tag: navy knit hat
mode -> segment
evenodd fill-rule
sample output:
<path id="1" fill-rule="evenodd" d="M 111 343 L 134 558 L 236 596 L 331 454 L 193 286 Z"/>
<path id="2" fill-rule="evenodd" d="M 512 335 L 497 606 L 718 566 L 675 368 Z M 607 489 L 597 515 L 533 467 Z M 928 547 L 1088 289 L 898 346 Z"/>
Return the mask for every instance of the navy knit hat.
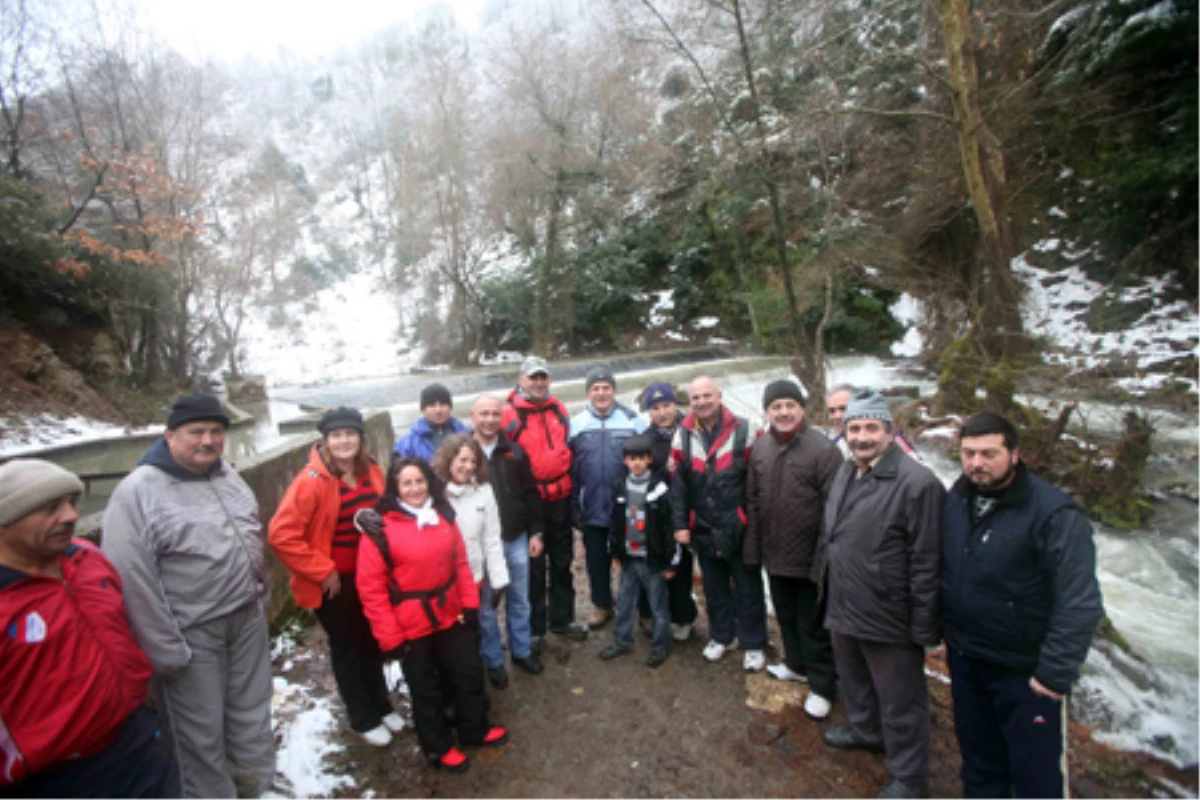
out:
<path id="1" fill-rule="evenodd" d="M 423 388 L 420 395 L 419 409 L 423 410 L 428 406 L 435 403 L 440 402 L 452 407 L 453 405 L 450 392 L 445 386 L 439 383 L 432 383 Z"/>
<path id="2" fill-rule="evenodd" d="M 802 407 L 806 405 L 806 399 L 799 385 L 790 380 L 784 379 L 772 382 L 765 387 L 763 398 L 763 407 L 765 411 L 775 401 L 782 398 L 790 398 L 799 403 Z"/>
<path id="3" fill-rule="evenodd" d="M 860 389 L 851 399 L 844 418 L 846 422 L 856 419 L 877 419 L 890 423 L 894 422 L 888 401 L 883 395 L 869 388 Z"/>
<path id="4" fill-rule="evenodd" d="M 598 365 L 589 369 L 585 377 L 585 391 L 590 389 L 595 383 L 601 382 L 608 383 L 615 390 L 617 386 L 615 378 L 612 372 L 608 367 L 602 365 Z"/>
<path id="5" fill-rule="evenodd" d="M 646 388 L 642 400 L 642 406 L 643 410 L 648 410 L 656 404 L 662 402 L 677 402 L 675 394 L 672 388 L 667 383 L 654 383 Z"/>
<path id="6" fill-rule="evenodd" d="M 318 431 L 324 436 L 335 430 L 344 429 L 352 429 L 358 431 L 360 435 L 365 433 L 365 426 L 362 415 L 358 410 L 350 407 L 341 406 L 326 411 L 321 418 L 317 426 Z"/>
<path id="7" fill-rule="evenodd" d="M 225 412 L 220 400 L 214 395 L 209 394 L 184 395 L 176 400 L 169 414 L 166 426 L 169 430 L 173 430 L 186 423 L 199 421 L 212 421 L 221 423 L 224 427 L 228 427 L 231 421 Z"/>

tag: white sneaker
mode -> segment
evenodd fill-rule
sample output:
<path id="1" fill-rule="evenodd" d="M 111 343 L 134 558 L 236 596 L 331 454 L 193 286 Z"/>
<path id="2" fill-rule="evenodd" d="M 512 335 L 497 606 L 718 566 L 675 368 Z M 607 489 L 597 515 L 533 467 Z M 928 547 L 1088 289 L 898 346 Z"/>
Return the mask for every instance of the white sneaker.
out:
<path id="1" fill-rule="evenodd" d="M 382 718 L 382 722 L 385 727 L 393 733 L 397 733 L 403 731 L 405 727 L 405 721 L 398 713 L 392 712 Z"/>
<path id="2" fill-rule="evenodd" d="M 743 666 L 746 671 L 759 672 L 763 670 L 766 665 L 765 655 L 762 650 L 747 650 L 744 655 Z"/>
<path id="3" fill-rule="evenodd" d="M 738 645 L 736 637 L 734 638 L 729 645 L 723 645 L 712 639 L 705 647 L 702 654 L 705 659 L 711 662 L 719 661 L 728 650 L 736 649 Z"/>
<path id="4" fill-rule="evenodd" d="M 384 747 L 390 744 L 392 740 L 392 736 L 387 727 L 382 724 L 372 729 L 359 734 L 362 739 L 372 746 L 380 747 Z"/>
<path id="5" fill-rule="evenodd" d="M 771 676 L 781 681 L 789 681 L 807 683 L 808 681 L 806 674 L 796 672 L 790 669 L 785 663 L 781 663 L 767 666 L 766 669 Z"/>
<path id="6" fill-rule="evenodd" d="M 692 624 L 672 624 L 672 636 L 675 641 L 686 641 L 691 637 L 692 631 Z"/>
<path id="7" fill-rule="evenodd" d="M 827 718 L 831 709 L 831 702 L 824 697 L 814 692 L 810 691 L 805 701 L 803 708 L 804 712 L 811 718 L 818 721 L 821 721 Z"/>

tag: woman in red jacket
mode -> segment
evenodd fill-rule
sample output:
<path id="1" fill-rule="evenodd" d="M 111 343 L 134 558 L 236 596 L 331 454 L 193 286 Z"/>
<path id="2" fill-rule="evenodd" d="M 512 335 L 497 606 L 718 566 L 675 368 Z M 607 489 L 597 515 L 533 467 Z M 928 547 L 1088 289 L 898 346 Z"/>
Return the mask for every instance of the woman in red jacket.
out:
<path id="1" fill-rule="evenodd" d="M 447 502 L 444 489 L 427 462 L 418 458 L 395 459 L 388 473 L 385 492 L 377 507 L 383 521 L 382 535 L 373 535 L 359 548 L 357 583 L 372 631 L 386 655 L 400 657 L 412 702 L 415 728 L 422 748 L 436 764 L 453 772 L 466 771 L 469 761 L 457 747 L 443 710 L 453 702 L 460 743 L 464 745 L 501 745 L 509 739 L 506 730 L 487 721 L 488 704 L 477 641 L 479 598 L 453 508 Z M 443 679 L 454 686 L 454 698 L 443 697 Z"/>
<path id="2" fill-rule="evenodd" d="M 383 747 L 392 742 L 391 732 L 403 729 L 403 719 L 392 710 L 383 671 L 384 659 L 364 615 L 354 576 L 361 536 L 352 522 L 357 510 L 374 507 L 385 487 L 382 472 L 369 455 L 362 416 L 356 409 L 341 407 L 326 412 L 317 425 L 323 439 L 312 447 L 308 465 L 296 476 L 271 522 L 268 540 L 277 557 L 291 571 L 291 588 L 298 607 L 313 609 L 327 634 L 336 683 L 348 713 L 351 728 L 370 744 Z"/>

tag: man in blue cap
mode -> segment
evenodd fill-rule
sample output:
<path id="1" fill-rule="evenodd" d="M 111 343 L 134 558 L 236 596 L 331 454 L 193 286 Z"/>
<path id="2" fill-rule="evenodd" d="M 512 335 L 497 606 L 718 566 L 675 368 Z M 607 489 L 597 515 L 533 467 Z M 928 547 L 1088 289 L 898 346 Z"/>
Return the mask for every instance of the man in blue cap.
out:
<path id="1" fill-rule="evenodd" d="M 678 410 L 676 394 L 669 384 L 658 382 L 648 386 L 642 394 L 642 407 L 651 420 L 647 433 L 651 441 L 653 458 L 651 465 L 651 471 L 669 480 L 669 464 L 671 444 L 678 426 L 684 415 Z M 673 638 L 677 641 L 685 641 L 690 637 L 698 612 L 692 593 L 694 574 L 694 561 L 690 546 L 681 545 L 681 559 L 667 585 Z M 651 612 L 644 594 L 639 603 L 639 611 L 644 627 L 648 628 Z"/>

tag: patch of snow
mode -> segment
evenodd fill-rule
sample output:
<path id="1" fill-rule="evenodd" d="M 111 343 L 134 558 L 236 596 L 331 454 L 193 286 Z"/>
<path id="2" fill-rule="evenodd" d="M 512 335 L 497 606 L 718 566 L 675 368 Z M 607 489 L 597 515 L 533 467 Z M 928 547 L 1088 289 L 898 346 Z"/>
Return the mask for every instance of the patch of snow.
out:
<path id="1" fill-rule="evenodd" d="M 1050 238 L 1038 242 L 1032 245 L 1032 249 L 1040 253 L 1044 253 L 1057 251 L 1061 245 L 1061 240 L 1056 238 Z"/>
<path id="2" fill-rule="evenodd" d="M 720 321 L 718 317 L 701 317 L 692 321 L 692 326 L 697 329 L 705 329 L 714 327 L 718 325 Z"/>
<path id="3" fill-rule="evenodd" d="M 1065 219 L 1069 218 L 1067 213 L 1057 206 L 1052 206 L 1048 212 L 1049 216 Z"/>
<path id="4" fill-rule="evenodd" d="M 48 414 L 25 419 L 25 427 L 15 430 L 3 430 L 0 434 L 0 455 L 9 457 L 53 447 L 107 439 L 121 439 L 129 436 L 155 434 L 163 431 L 164 425 L 153 425 L 135 429 L 78 416 L 58 417 Z"/>
<path id="5" fill-rule="evenodd" d="M 493 356 L 487 356 L 481 357 L 479 363 L 482 365 L 493 365 L 511 363 L 519 363 L 523 360 L 524 356 L 520 353 L 516 351 L 499 351 Z"/>
<path id="6" fill-rule="evenodd" d="M 342 746 L 333 741 L 337 733 L 338 725 L 327 698 L 315 697 L 311 686 L 292 683 L 276 675 L 273 680 L 272 715 L 273 727 L 280 742 L 277 752 L 277 769 L 291 784 L 297 797 L 330 797 L 340 790 L 356 788 L 356 783 L 351 776 L 330 774 L 325 761 L 327 756 L 344 750 Z"/>
<path id="7" fill-rule="evenodd" d="M 711 345 L 724 346 L 731 345 L 733 341 L 720 337 L 709 337 L 707 343 Z"/>
<path id="8" fill-rule="evenodd" d="M 248 372 L 264 375 L 271 387 L 403 374 L 420 361 L 421 351 L 408 348 L 400 338 L 398 322 L 402 317 L 402 298 L 373 272 L 364 271 L 313 294 L 301 303 L 293 303 L 275 313 L 265 308 L 252 308 L 245 323 L 243 365 Z M 273 329 L 268 322 L 274 316 L 285 324 Z M 320 320 L 320 325 L 299 324 L 300 320 Z"/>
<path id="9" fill-rule="evenodd" d="M 673 341 L 685 342 L 689 341 L 689 337 L 677 331 L 665 331 L 664 337 Z"/>
<path id="10" fill-rule="evenodd" d="M 906 328 L 905 334 L 901 341 L 892 343 L 891 348 L 892 354 L 899 357 L 915 357 L 921 354 L 925 338 L 917 325 L 925 317 L 926 311 L 922 302 L 911 295 L 904 293 L 890 306 L 889 311 L 898 322 Z"/>
<path id="11" fill-rule="evenodd" d="M 666 324 L 667 320 L 666 314 L 674 309 L 673 293 L 670 289 L 649 293 L 658 296 L 648 313 L 648 328 L 659 328 Z"/>

